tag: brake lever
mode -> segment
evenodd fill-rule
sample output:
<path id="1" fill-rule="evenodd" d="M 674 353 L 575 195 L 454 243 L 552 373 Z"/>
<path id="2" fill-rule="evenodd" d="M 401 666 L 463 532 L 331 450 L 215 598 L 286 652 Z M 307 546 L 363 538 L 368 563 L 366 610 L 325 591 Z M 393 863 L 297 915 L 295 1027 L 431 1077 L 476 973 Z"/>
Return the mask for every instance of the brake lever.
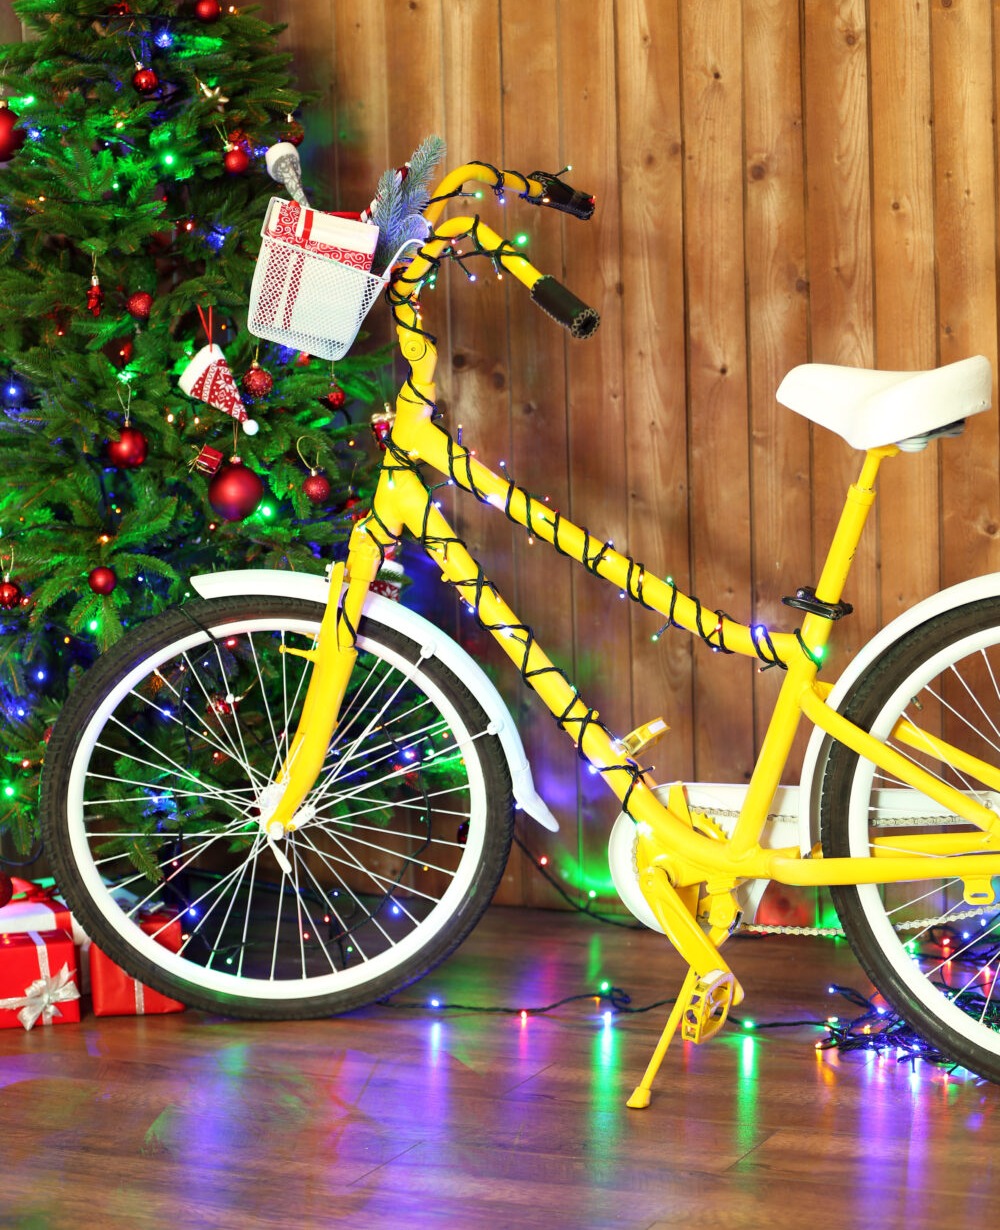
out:
<path id="1" fill-rule="evenodd" d="M 532 171 L 529 178 L 536 181 L 542 185 L 543 193 L 541 197 L 524 196 L 525 200 L 532 204 L 552 208 L 561 212 L 565 212 L 587 221 L 593 216 L 596 200 L 594 196 L 575 189 L 557 176 L 547 172 Z"/>

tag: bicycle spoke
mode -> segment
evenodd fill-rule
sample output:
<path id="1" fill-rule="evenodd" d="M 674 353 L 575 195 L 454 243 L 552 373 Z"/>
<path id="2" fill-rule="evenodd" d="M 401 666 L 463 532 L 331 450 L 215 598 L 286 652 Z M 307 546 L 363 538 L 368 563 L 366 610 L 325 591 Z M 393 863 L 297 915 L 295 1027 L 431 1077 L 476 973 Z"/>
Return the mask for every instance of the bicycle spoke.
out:
<path id="1" fill-rule="evenodd" d="M 170 722 L 176 725 L 188 735 L 192 735 L 223 755 L 232 756 L 253 780 L 253 772 L 246 758 L 245 751 L 241 754 L 233 749 L 234 745 L 227 747 L 212 736 L 205 726 L 203 717 L 185 703 L 184 707 L 189 708 L 198 720 L 198 725 L 203 728 L 198 730 L 181 721 L 172 711 L 164 708 L 133 691 L 132 695 Z"/>
<path id="2" fill-rule="evenodd" d="M 402 858 L 405 863 L 416 863 L 410 855 L 401 854 L 389 847 L 357 837 L 354 833 L 346 834 L 339 833 L 335 834 L 323 824 L 314 822 L 312 826 L 320 829 L 335 839 L 339 845 L 344 846 L 348 840 L 356 845 L 392 856 Z M 452 873 L 449 869 L 432 863 L 422 857 L 419 861 L 420 865 L 450 877 Z"/>
<path id="3" fill-rule="evenodd" d="M 278 796 L 313 671 L 313 663 L 282 651 L 317 645 L 319 621 L 291 618 L 231 620 L 203 613 L 197 623 L 212 630 L 201 644 L 193 644 L 188 619 L 141 672 L 130 665 L 91 719 L 93 734 L 82 740 L 72 822 L 84 837 L 91 895 L 123 946 L 132 946 L 148 965 L 163 946 L 162 969 L 177 998 L 229 1010 L 250 1002 L 266 1016 L 281 1015 L 282 1002 L 363 1003 L 367 984 L 385 987 L 419 973 L 420 953 L 467 910 L 470 897 L 485 903 L 496 880 L 478 883 L 488 841 L 482 748 L 499 755 L 481 716 L 466 722 L 448 692 L 466 693 L 438 661 L 427 665 L 417 649 L 371 650 L 362 642 L 322 767 L 302 806 L 297 826 L 275 840 L 261 829 Z M 291 600 L 265 599 L 268 609 L 302 610 Z M 502 770 L 490 769 L 497 794 L 504 797 Z M 172 929 L 180 919 L 183 930 L 178 951 Z M 147 915 L 155 909 L 164 915 L 151 926 Z"/>
<path id="4" fill-rule="evenodd" d="M 307 831 L 301 833 L 301 838 L 313 853 L 317 855 L 326 866 L 332 870 L 335 864 L 341 864 L 361 872 L 374 880 L 375 876 L 356 860 L 343 860 L 320 850 L 310 838 Z M 346 880 L 341 879 L 344 889 L 354 902 L 356 906 L 364 911 L 363 903 L 357 896 Z M 387 941 L 391 942 L 391 938 L 374 915 L 369 913 L 367 918 L 373 923 Z M 391 880 L 384 883 L 396 883 Z"/>

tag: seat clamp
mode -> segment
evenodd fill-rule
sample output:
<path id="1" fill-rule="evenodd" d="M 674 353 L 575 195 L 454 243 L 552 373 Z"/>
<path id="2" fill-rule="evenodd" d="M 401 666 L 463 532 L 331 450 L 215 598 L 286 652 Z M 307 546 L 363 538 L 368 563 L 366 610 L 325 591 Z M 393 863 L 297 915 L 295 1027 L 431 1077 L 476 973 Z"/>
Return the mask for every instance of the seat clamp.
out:
<path id="1" fill-rule="evenodd" d="M 853 606 L 847 602 L 829 603 L 818 599 L 814 587 L 799 587 L 794 596 L 787 596 L 782 598 L 782 603 L 787 606 L 831 620 L 835 621 L 853 612 Z"/>

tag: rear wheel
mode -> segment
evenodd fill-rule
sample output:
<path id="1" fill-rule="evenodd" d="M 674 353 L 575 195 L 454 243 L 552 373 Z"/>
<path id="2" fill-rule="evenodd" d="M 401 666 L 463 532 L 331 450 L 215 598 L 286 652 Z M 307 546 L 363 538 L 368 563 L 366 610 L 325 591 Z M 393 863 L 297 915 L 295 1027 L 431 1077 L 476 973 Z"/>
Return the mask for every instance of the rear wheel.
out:
<path id="1" fill-rule="evenodd" d="M 403 635 L 366 617 L 358 630 L 358 659 L 321 774 L 299 813 L 305 822 L 273 848 L 259 823 L 281 792 L 275 781 L 298 721 L 312 666 L 288 651 L 313 647 L 324 607 L 284 598 L 241 597 L 186 604 L 142 625 L 99 660 L 71 695 L 49 741 L 42 791 L 42 831 L 57 879 L 81 923 L 101 948 L 132 975 L 187 1004 L 239 1016 L 276 1018 L 330 1015 L 385 997 L 424 973 L 456 948 L 488 905 L 506 863 L 512 835 L 511 784 L 503 751 L 476 699 L 451 671 Z"/>
<path id="2" fill-rule="evenodd" d="M 888 885 L 847 886 L 831 889 L 846 934 L 865 971 L 894 1010 L 942 1053 L 990 1080 L 1000 1081 L 1000 908 L 967 904 L 962 879 L 945 874 L 934 880 Z M 994 811 L 1000 810 L 1000 791 L 989 788 L 930 742 L 923 750 L 900 742 L 892 733 L 899 719 L 907 719 L 921 730 L 1000 769 L 1000 600 L 989 599 L 942 613 L 906 635 L 881 657 L 850 693 L 842 709 L 845 715 L 951 786 L 968 793 Z M 839 744 L 831 744 L 822 779 L 821 828 L 825 856 L 870 857 L 874 838 L 904 839 L 913 834 L 978 832 L 974 827 Z"/>

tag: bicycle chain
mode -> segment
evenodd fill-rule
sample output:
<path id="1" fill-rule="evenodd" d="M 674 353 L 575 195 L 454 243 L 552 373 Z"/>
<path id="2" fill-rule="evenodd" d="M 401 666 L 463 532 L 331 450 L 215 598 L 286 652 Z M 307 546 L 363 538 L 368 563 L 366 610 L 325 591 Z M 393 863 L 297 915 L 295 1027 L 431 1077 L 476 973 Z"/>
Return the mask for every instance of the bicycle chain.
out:
<path id="1" fill-rule="evenodd" d="M 844 937 L 845 933 L 842 927 L 813 927 L 741 923 L 738 929 L 749 934 L 774 935 L 791 935 L 815 937 Z M 982 916 L 983 908 L 979 907 L 941 916 L 930 917 L 892 924 L 894 929 L 899 932 L 924 930 L 935 926 L 957 922 L 964 919 Z M 713 819 L 737 819 L 740 813 L 734 810 L 712 809 L 711 815 Z M 773 820 L 798 821 L 796 816 L 768 816 Z M 953 817 L 941 817 L 941 823 L 955 822 Z M 882 827 L 893 826 L 890 821 Z M 900 820 L 899 826 L 909 822 Z"/>

